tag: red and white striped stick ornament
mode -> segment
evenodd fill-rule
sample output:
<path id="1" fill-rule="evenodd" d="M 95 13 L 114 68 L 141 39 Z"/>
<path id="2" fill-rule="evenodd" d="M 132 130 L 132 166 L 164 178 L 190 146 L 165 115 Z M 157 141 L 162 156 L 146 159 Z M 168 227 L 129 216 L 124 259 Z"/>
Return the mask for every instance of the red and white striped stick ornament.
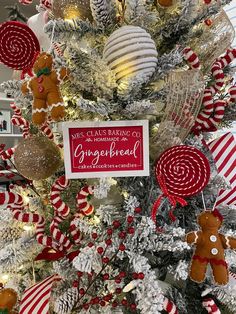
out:
<path id="1" fill-rule="evenodd" d="M 58 178 L 52 186 L 51 191 L 50 201 L 54 208 L 59 214 L 59 215 L 63 217 L 68 215 L 70 211 L 70 208 L 63 202 L 61 198 L 60 193 L 64 190 L 69 186 L 69 180 L 66 179 L 65 176 L 62 176 Z"/>
<path id="2" fill-rule="evenodd" d="M 51 129 L 48 124 L 49 123 L 45 123 L 41 128 L 41 131 L 51 140 L 55 139 L 54 138 L 54 135 Z"/>
<path id="3" fill-rule="evenodd" d="M 48 277 L 39 283 L 36 284 L 24 291 L 20 304 L 20 309 L 19 314 L 48 314 L 49 312 L 49 306 L 51 294 L 51 292 L 54 282 L 62 279 L 57 275 L 53 275 L 49 277 Z"/>
<path id="4" fill-rule="evenodd" d="M 230 87 L 228 92 L 229 92 L 230 97 L 229 102 L 234 103 L 236 102 L 236 85 L 234 85 Z"/>
<path id="5" fill-rule="evenodd" d="M 5 150 L 0 150 L 0 155 L 1 159 L 5 161 L 8 160 L 13 156 L 16 149 L 15 147 L 11 148 L 10 148 L 4 151 Z"/>
<path id="6" fill-rule="evenodd" d="M 66 179 L 65 176 L 60 176 L 62 177 L 58 178 L 52 186 L 51 191 L 51 195 L 50 199 L 53 206 L 55 210 L 55 213 L 54 218 L 50 226 L 50 231 L 53 239 L 54 239 L 61 244 L 59 245 L 64 248 L 63 249 L 68 251 L 72 246 L 71 242 L 67 236 L 63 234 L 59 228 L 60 223 L 67 217 L 70 212 L 70 208 L 63 202 L 60 195 L 62 191 L 66 189 L 69 185 L 69 180 Z"/>
<path id="7" fill-rule="evenodd" d="M 167 298 L 165 297 L 164 299 L 163 308 L 167 313 L 172 314 L 178 314 L 178 311 L 175 304 Z"/>
<path id="8" fill-rule="evenodd" d="M 89 216 L 93 214 L 94 210 L 94 206 L 90 204 L 89 200 L 88 202 L 88 197 L 93 195 L 94 193 L 94 187 L 89 185 L 90 186 L 87 186 L 83 187 L 77 195 L 76 197 L 77 199 L 77 206 L 80 212 L 82 212 L 85 216 Z"/>
<path id="9" fill-rule="evenodd" d="M 24 5 L 26 5 L 31 4 L 33 0 L 18 0 L 19 2 L 20 3 Z"/>
<path id="10" fill-rule="evenodd" d="M 38 242 L 39 243 L 46 246 L 52 247 L 58 249 L 58 244 L 53 243 L 52 238 L 49 237 L 45 235 L 45 228 L 44 230 L 45 225 L 44 218 L 37 214 L 31 213 L 27 213 L 21 212 L 26 208 L 23 204 L 23 200 L 21 196 L 15 193 L 11 192 L 3 192 L 1 193 L 0 194 L 0 205 L 5 205 L 11 209 L 13 213 L 13 216 L 16 220 L 27 223 L 35 223 L 37 224 L 36 229 L 36 238 Z"/>
<path id="11" fill-rule="evenodd" d="M 23 118 L 21 109 L 19 108 L 18 108 L 14 103 L 10 105 L 14 112 L 14 115 L 13 115 L 11 120 L 12 124 L 18 126 L 23 132 L 23 137 L 26 138 L 29 136 L 29 132 L 30 126 L 29 122 L 25 119 Z"/>
<path id="12" fill-rule="evenodd" d="M 56 215 L 50 225 L 50 231 L 52 238 L 56 240 L 59 244 L 60 243 L 61 248 L 59 248 L 59 250 L 62 248 L 67 251 L 71 248 L 73 244 L 71 242 L 68 237 L 63 234 L 59 228 L 60 223 L 63 221 L 64 221 L 65 217 L 61 217 L 58 215 Z"/>
<path id="13" fill-rule="evenodd" d="M 185 60 L 189 63 L 190 67 L 194 69 L 200 69 L 201 67 L 199 59 L 197 55 L 190 47 L 185 47 L 187 48 L 184 48 L 183 52 L 183 56 Z"/>
<path id="14" fill-rule="evenodd" d="M 206 299 L 202 302 L 202 304 L 203 306 L 209 314 L 221 314 L 221 312 L 215 302 L 212 298 L 208 298 Z"/>
<path id="15" fill-rule="evenodd" d="M 81 213 L 76 213 L 73 217 L 72 221 L 71 221 L 69 230 L 75 244 L 79 244 L 82 238 L 82 234 L 78 228 L 76 224 L 77 219 L 81 219 L 85 216 Z"/>

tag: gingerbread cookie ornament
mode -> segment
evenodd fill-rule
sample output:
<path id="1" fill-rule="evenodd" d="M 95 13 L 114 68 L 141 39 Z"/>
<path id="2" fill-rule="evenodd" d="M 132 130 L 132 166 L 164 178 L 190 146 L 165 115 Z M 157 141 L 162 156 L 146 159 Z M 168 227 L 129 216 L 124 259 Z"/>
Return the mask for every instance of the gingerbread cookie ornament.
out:
<path id="1" fill-rule="evenodd" d="M 202 213 L 198 217 L 198 222 L 201 228 L 201 231 L 190 232 L 186 236 L 186 240 L 188 244 L 191 244 L 196 246 L 194 254 L 192 260 L 190 270 L 190 277 L 194 282 L 200 283 L 204 281 L 206 273 L 207 267 L 209 264 L 212 270 L 213 276 L 215 283 L 219 285 L 223 285 L 227 284 L 229 279 L 228 270 L 227 264 L 225 260 L 224 251 L 226 249 L 236 249 L 236 238 L 226 236 L 218 232 L 222 224 L 223 218 L 216 208 L 214 211 L 208 210 Z"/>
<path id="2" fill-rule="evenodd" d="M 53 58 L 50 54 L 43 52 L 38 55 L 34 64 L 33 69 L 35 76 L 29 82 L 25 82 L 22 86 L 22 93 L 25 94 L 31 91 L 33 95 L 33 99 L 32 120 L 34 124 L 38 125 L 42 125 L 47 119 L 48 112 L 53 120 L 57 121 L 61 120 L 65 114 L 65 110 L 62 96 L 60 90 L 59 85 L 62 80 L 68 79 L 68 75 L 69 73 L 67 69 L 63 68 L 57 73 L 53 68 Z"/>

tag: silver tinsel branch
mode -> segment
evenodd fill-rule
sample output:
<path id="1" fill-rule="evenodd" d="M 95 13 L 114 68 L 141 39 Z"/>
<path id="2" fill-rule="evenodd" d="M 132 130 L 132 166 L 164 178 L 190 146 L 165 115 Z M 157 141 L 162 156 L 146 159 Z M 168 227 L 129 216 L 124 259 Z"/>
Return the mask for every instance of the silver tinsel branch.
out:
<path id="1" fill-rule="evenodd" d="M 52 20 L 47 23 L 44 28 L 45 33 L 47 33 L 50 37 L 51 35 L 54 27 L 54 41 L 57 42 L 65 41 L 66 42 L 72 39 L 72 35 L 77 37 L 77 39 L 83 37 L 83 36 L 88 33 L 96 35 L 95 34 L 99 31 L 93 27 L 90 22 L 86 21 L 83 21 L 78 18 L 76 19 L 72 19 L 71 21 L 67 21 L 60 19 L 56 20 Z"/>

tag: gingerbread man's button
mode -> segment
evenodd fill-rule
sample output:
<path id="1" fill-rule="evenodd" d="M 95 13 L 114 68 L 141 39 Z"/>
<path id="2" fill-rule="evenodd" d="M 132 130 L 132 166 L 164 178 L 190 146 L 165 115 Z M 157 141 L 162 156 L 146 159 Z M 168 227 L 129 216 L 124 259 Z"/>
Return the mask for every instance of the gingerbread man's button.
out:
<path id="1" fill-rule="evenodd" d="M 215 235 L 211 235 L 210 238 L 211 243 L 212 242 L 216 242 L 217 240 L 216 236 Z"/>
<path id="2" fill-rule="evenodd" d="M 211 252 L 213 255 L 217 255 L 218 253 L 218 249 L 214 248 L 211 250 Z"/>

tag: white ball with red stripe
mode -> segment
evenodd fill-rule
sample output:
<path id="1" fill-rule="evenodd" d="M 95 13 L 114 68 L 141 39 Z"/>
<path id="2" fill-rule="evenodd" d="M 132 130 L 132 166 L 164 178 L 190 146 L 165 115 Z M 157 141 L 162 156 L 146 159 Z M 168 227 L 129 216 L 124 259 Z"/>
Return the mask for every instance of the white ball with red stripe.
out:
<path id="1" fill-rule="evenodd" d="M 86 216 L 89 216 L 93 214 L 94 210 L 94 206 L 90 204 L 89 200 L 88 202 L 88 197 L 93 195 L 94 193 L 94 187 L 92 186 L 84 186 L 77 195 L 77 206 L 80 211 Z"/>
<path id="2" fill-rule="evenodd" d="M 205 300 L 202 303 L 203 307 L 206 309 L 209 314 L 221 314 L 221 312 L 218 307 L 215 303 L 215 301 L 211 298 L 209 298 Z"/>
<path id="3" fill-rule="evenodd" d="M 164 299 L 163 308 L 167 313 L 172 314 L 178 314 L 178 311 L 174 303 L 167 298 L 165 297 Z"/>
<path id="4" fill-rule="evenodd" d="M 60 195 L 62 191 L 66 189 L 69 185 L 69 180 L 66 179 L 65 176 L 60 176 L 62 177 L 58 178 L 52 186 L 51 190 L 51 194 L 50 199 L 51 203 L 56 211 L 58 212 L 60 216 L 66 216 L 69 214 L 70 210 L 70 209 L 62 200 Z"/>
<path id="5" fill-rule="evenodd" d="M 183 55 L 184 59 L 188 62 L 191 67 L 191 68 L 196 69 L 200 69 L 201 67 L 199 59 L 197 55 L 190 47 L 186 47 L 183 51 Z"/>

